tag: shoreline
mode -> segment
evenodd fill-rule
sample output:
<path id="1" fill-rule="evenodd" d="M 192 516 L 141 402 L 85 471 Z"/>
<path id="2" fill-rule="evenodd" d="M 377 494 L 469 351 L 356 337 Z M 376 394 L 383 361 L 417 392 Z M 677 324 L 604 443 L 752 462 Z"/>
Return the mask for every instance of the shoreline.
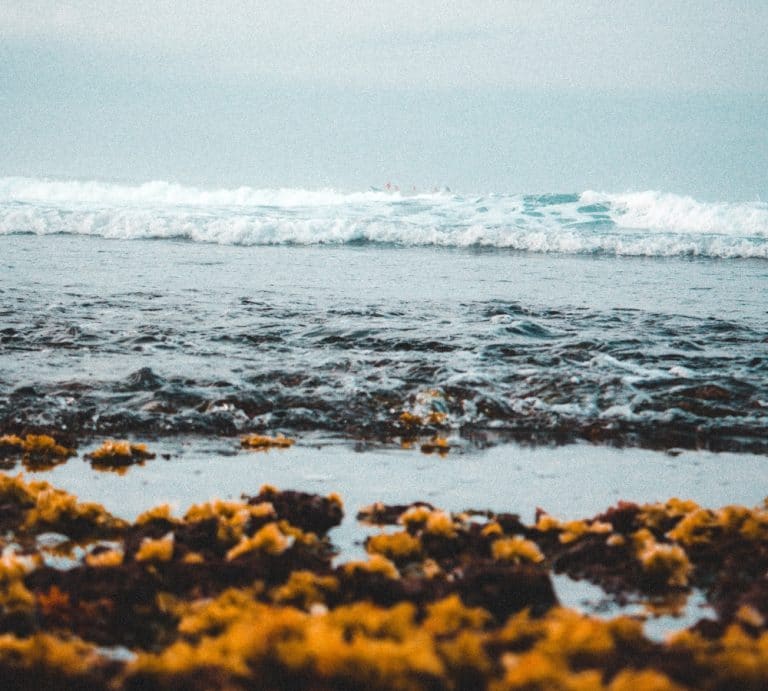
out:
<path id="1" fill-rule="evenodd" d="M 217 498 L 234 498 L 265 483 L 307 492 L 340 492 L 350 504 L 367 504 L 371 502 L 406 503 L 425 499 L 443 504 L 446 509 L 457 511 L 469 508 L 515 511 L 528 521 L 539 507 L 573 519 L 597 512 L 620 500 L 642 502 L 663 500 L 671 496 L 685 497 L 706 505 L 757 504 L 764 498 L 761 488 L 768 486 L 768 462 L 765 456 L 747 453 L 675 450 L 673 455 L 659 451 L 579 443 L 560 446 L 526 446 L 508 443 L 482 448 L 453 446 L 446 455 L 419 452 L 418 444 L 410 448 L 310 434 L 299 438 L 290 448 L 255 450 L 242 449 L 238 438 L 193 435 L 157 438 L 147 442 L 158 458 L 129 467 L 123 475 L 100 471 L 82 463 L 82 456 L 99 446 L 107 437 L 96 437 L 78 449 L 78 456 L 48 470 L 24 473 L 31 478 L 45 480 L 100 503 L 129 521 L 157 502 L 169 503 L 181 509 L 192 503 Z"/>
<path id="2" fill-rule="evenodd" d="M 653 451 L 580 444 L 556 447 L 526 447 L 508 443 L 484 449 L 453 449 L 445 456 L 385 445 L 362 444 L 311 434 L 290 447 L 256 451 L 243 449 L 231 438 L 210 439 L 196 436 L 154 440 L 149 445 L 158 458 L 113 472 L 96 469 L 76 457 L 50 470 L 24 473 L 26 478 L 46 481 L 78 496 L 81 501 L 95 501 L 120 518 L 131 521 L 156 505 L 167 504 L 179 516 L 195 503 L 218 500 L 235 501 L 267 484 L 288 490 L 319 494 L 339 493 L 347 509 L 339 525 L 328 531 L 337 553 L 334 564 L 366 557 L 364 542 L 376 530 L 357 521 L 356 512 L 377 501 L 396 506 L 422 501 L 455 513 L 471 510 L 517 513 L 523 522 L 533 521 L 539 508 L 563 520 L 579 520 L 599 513 L 625 500 L 638 503 L 663 502 L 674 496 L 710 507 L 732 505 L 757 506 L 766 495 L 759 489 L 768 486 L 768 466 L 763 458 L 750 454 L 681 451 L 675 456 Z M 646 615 L 643 603 L 631 598 L 621 602 L 587 582 L 560 576 L 554 579 L 555 592 L 562 603 L 603 618 L 620 614 Z M 647 617 L 647 634 L 659 639 L 670 632 L 692 624 L 709 611 L 702 593 L 696 592 L 671 614 Z M 80 449 L 81 456 L 100 444 L 98 439 Z"/>
<path id="3" fill-rule="evenodd" d="M 190 440 L 178 447 L 112 441 L 80 453 L 112 465 L 113 472 L 91 470 L 74 457 L 48 471 L 14 476 L 0 472 L 0 543 L 0 674 L 18 688 L 185 688 L 348 689 L 560 688 L 659 689 L 759 687 L 768 661 L 768 602 L 762 574 L 768 564 L 768 508 L 765 502 L 753 509 L 668 498 L 676 483 L 694 477 L 693 492 L 700 497 L 743 498 L 765 484 L 736 482 L 755 457 L 727 458 L 704 453 L 642 458 L 596 447 L 533 449 L 504 447 L 443 457 L 389 449 L 361 451 L 338 442 L 290 446 L 286 437 L 260 439 L 289 447 L 258 452 L 233 450 L 224 440 Z M 576 517 L 579 509 L 620 492 L 666 492 L 664 501 L 613 501 Z M 566 500 L 522 517 L 510 512 L 548 495 Z M 420 476 L 418 488 L 392 482 L 399 469 Z M 710 467 L 730 468 L 730 478 L 714 483 Z M 72 449 L 40 445 L 38 453 L 70 454 Z M 326 484 L 347 488 L 347 497 L 325 492 Z M 593 480 L 610 466 L 616 471 L 601 485 Z M 345 550 L 348 531 L 354 524 L 358 541 Z M 443 478 L 414 503 L 406 493 L 418 493 Z M 236 497 L 219 491 L 228 487 L 246 492 Z M 279 489 L 270 484 L 270 475 L 283 478 Z M 626 473 L 642 463 L 649 473 Z M 79 481 L 82 497 L 68 494 Z M 107 508 L 90 500 L 106 498 Z M 363 495 L 374 501 L 360 507 Z"/>

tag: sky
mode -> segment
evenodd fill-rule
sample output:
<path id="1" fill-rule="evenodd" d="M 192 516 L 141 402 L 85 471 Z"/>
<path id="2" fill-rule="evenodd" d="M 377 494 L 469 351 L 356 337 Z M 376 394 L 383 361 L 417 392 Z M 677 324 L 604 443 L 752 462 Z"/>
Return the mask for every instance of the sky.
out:
<path id="1" fill-rule="evenodd" d="M 0 5 L 0 175 L 48 176 L 127 181 L 163 179 L 205 186 L 322 187 L 361 189 L 391 181 L 420 188 L 446 184 L 458 190 L 522 192 L 659 189 L 708 199 L 743 200 L 767 199 L 766 166 L 768 159 L 768 3 L 763 0 L 702 1 L 670 0 L 451 2 L 422 1 L 212 2 L 142 1 L 54 2 L 5 0 Z"/>

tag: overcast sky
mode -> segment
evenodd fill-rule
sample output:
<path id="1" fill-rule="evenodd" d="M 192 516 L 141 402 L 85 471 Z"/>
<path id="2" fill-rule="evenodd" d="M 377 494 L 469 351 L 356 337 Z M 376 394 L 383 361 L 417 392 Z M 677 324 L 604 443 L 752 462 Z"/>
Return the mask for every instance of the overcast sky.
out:
<path id="1" fill-rule="evenodd" d="M 167 178 L 199 184 L 304 185 L 364 188 L 394 177 L 406 184 L 447 184 L 473 191 L 659 188 L 706 197 L 749 198 L 767 194 L 764 168 L 768 155 L 768 4 L 765 0 L 592 2 L 557 1 L 453 2 L 383 0 L 379 2 L 45 2 L 3 0 L 0 13 L 0 174 L 48 175 L 124 179 Z"/>

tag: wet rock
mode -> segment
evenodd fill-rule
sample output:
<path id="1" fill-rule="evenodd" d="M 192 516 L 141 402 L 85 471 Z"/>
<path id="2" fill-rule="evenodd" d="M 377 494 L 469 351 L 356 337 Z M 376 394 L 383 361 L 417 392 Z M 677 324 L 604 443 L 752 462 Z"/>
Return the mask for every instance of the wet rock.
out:
<path id="1" fill-rule="evenodd" d="M 159 389 L 165 384 L 165 380 L 158 375 L 149 367 L 144 367 L 128 375 L 124 383 L 123 388 L 129 391 L 153 391 Z"/>

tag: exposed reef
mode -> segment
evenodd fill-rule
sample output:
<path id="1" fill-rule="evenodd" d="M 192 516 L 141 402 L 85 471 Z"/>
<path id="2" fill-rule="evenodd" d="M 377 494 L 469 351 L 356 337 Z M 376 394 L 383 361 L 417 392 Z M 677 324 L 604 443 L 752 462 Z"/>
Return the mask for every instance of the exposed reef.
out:
<path id="1" fill-rule="evenodd" d="M 342 499 L 266 487 L 237 501 L 213 501 L 190 506 L 181 518 L 161 504 L 129 523 L 48 484 L 0 474 L 0 676 L 10 688 L 135 689 L 593 689 L 763 689 L 768 675 L 768 508 L 727 507 L 711 510 L 681 499 L 652 504 L 622 503 L 590 519 L 563 522 L 542 510 L 530 526 L 514 514 L 474 511 L 452 514 L 423 503 L 395 507 L 377 503 L 361 510 L 357 517 L 382 528 L 365 540 L 368 559 L 339 563 L 328 533 L 343 520 Z M 560 606 L 551 575 L 562 572 L 597 583 L 616 597 L 683 598 L 694 588 L 703 591 L 716 614 L 658 643 L 644 636 L 642 620 L 626 616 L 606 620 Z"/>

